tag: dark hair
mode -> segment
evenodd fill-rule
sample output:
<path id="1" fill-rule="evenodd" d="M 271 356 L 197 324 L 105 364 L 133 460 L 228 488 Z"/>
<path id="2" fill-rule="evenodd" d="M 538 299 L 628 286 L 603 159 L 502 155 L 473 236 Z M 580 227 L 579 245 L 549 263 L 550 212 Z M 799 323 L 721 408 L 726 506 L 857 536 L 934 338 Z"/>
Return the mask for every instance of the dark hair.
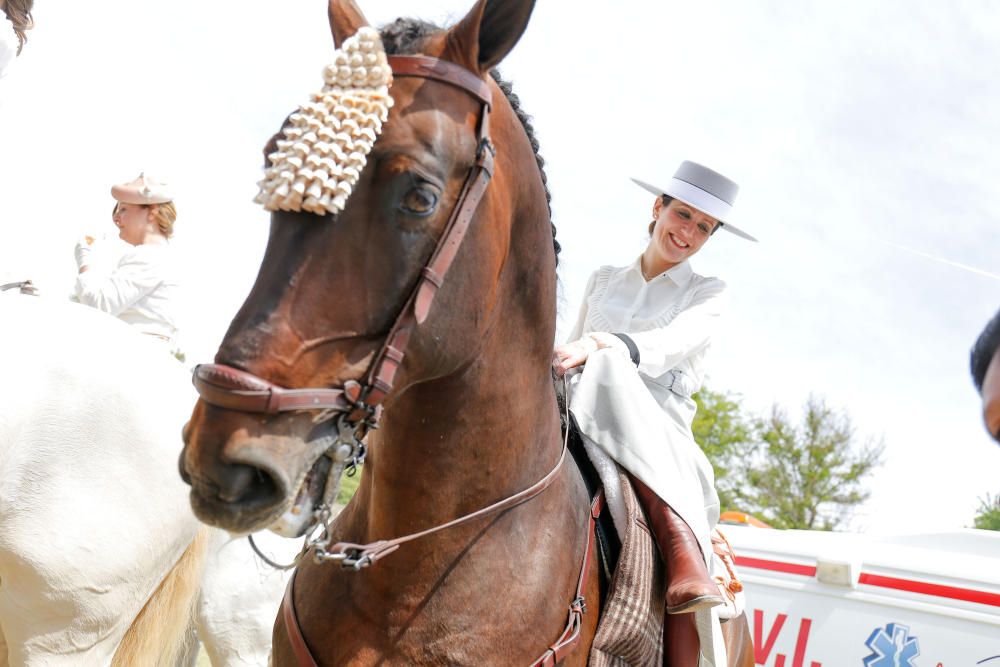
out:
<path id="1" fill-rule="evenodd" d="M 34 0 L 6 0 L 4 7 L 4 12 L 8 18 L 12 23 L 19 42 L 17 55 L 20 55 L 22 49 L 27 40 L 25 32 L 33 28 L 34 23 L 31 11 L 33 7 Z"/>
<path id="2" fill-rule="evenodd" d="M 663 193 L 661 196 L 662 207 L 667 207 L 674 198 Z M 725 224 L 719 220 L 710 233 L 712 235 Z M 649 235 L 651 236 L 655 227 L 656 219 L 649 223 L 648 230 Z"/>
<path id="3" fill-rule="evenodd" d="M 976 388 L 980 393 L 987 369 L 1000 346 L 1000 311 L 999 311 L 986 326 L 979 336 L 971 351 L 970 358 L 970 368 Z"/>

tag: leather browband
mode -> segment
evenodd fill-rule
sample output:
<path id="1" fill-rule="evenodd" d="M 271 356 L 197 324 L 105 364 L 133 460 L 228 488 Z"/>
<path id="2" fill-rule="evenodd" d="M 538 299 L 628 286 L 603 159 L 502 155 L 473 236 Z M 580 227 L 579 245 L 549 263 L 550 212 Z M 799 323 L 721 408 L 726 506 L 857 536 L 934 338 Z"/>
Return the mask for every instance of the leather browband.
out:
<path id="1" fill-rule="evenodd" d="M 480 78 L 467 69 L 436 58 L 420 55 L 393 55 L 387 57 L 394 77 L 415 77 L 431 79 L 451 84 L 475 96 L 490 109 L 492 101 L 491 91 L 486 81 Z"/>

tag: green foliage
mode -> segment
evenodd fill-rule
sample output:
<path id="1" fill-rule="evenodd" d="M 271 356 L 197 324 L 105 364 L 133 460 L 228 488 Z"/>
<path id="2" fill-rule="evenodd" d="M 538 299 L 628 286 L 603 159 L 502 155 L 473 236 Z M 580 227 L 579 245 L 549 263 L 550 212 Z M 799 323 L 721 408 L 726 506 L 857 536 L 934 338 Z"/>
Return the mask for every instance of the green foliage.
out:
<path id="1" fill-rule="evenodd" d="M 1000 494 L 993 498 L 988 493 L 985 499 L 980 499 L 980 506 L 976 513 L 974 521 L 974 527 L 980 529 L 1000 531 Z"/>
<path id="2" fill-rule="evenodd" d="M 736 495 L 734 487 L 739 485 L 737 471 L 740 454 L 746 447 L 751 435 L 751 428 L 741 411 L 738 397 L 725 393 L 716 392 L 704 388 L 693 397 L 697 405 L 697 412 L 691 426 L 695 440 L 703 450 L 713 466 L 717 488 L 723 510 L 736 508 Z"/>
<path id="3" fill-rule="evenodd" d="M 754 515 L 775 527 L 831 530 L 843 524 L 853 509 L 865 501 L 871 493 L 864 486 L 864 480 L 881 462 L 884 444 L 867 441 L 861 446 L 856 446 L 854 428 L 849 418 L 828 408 L 822 399 L 810 396 L 805 405 L 801 422 L 795 425 L 780 407 L 775 404 L 767 416 L 754 416 L 743 413 L 738 397 L 703 389 L 695 397 L 699 409 L 692 426 L 696 440 L 713 464 L 722 510 L 738 510 Z"/>
<path id="4" fill-rule="evenodd" d="M 801 422 L 794 425 L 783 410 L 774 405 L 769 416 L 755 419 L 753 445 L 742 463 L 742 475 L 745 482 L 738 495 L 739 503 L 774 527 L 831 530 L 841 525 L 853 509 L 869 498 L 871 492 L 863 486 L 864 479 L 881 463 L 884 445 L 870 441 L 856 448 L 854 428 L 849 418 L 830 409 L 822 399 L 810 396 L 805 405 Z"/>
<path id="5" fill-rule="evenodd" d="M 337 504 L 346 505 L 351 499 L 357 490 L 361 477 L 363 466 L 359 466 L 356 473 L 352 476 L 348 476 L 345 474 L 341 476 L 341 484 L 336 501 Z"/>

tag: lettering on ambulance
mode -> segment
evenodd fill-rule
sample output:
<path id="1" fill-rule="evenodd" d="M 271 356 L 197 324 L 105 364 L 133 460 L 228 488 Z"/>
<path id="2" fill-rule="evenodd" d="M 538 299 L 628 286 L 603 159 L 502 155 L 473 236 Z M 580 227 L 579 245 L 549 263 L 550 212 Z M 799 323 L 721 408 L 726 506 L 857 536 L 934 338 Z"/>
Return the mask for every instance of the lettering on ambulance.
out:
<path id="1" fill-rule="evenodd" d="M 763 609 L 754 609 L 754 649 L 755 665 L 766 665 L 775 644 L 787 619 L 787 615 L 779 613 L 776 617 L 773 625 L 767 633 L 766 641 L 764 637 L 764 630 L 765 626 Z M 803 618 L 800 623 L 791 667 L 804 667 L 806 650 L 811 629 L 812 620 L 808 618 Z M 785 667 L 787 656 L 779 653 L 775 655 L 774 667 Z M 817 661 L 810 661 L 810 667 L 822 667 L 821 663 Z"/>

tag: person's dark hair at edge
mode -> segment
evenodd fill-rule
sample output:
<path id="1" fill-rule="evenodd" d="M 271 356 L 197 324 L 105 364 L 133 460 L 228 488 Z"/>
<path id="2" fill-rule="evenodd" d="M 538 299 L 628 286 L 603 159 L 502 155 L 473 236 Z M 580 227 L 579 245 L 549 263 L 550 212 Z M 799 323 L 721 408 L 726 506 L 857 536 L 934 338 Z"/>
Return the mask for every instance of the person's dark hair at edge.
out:
<path id="1" fill-rule="evenodd" d="M 981 392 L 986 371 L 1000 343 L 1000 311 L 998 311 L 979 336 L 971 351 L 970 358 L 970 368 L 976 388 Z"/>
<path id="2" fill-rule="evenodd" d="M 35 0 L 6 0 L 4 8 L 4 12 L 13 25 L 15 33 L 18 37 L 19 43 L 17 54 L 20 55 L 22 49 L 27 40 L 26 32 L 34 27 L 34 23 L 31 11 Z"/>

